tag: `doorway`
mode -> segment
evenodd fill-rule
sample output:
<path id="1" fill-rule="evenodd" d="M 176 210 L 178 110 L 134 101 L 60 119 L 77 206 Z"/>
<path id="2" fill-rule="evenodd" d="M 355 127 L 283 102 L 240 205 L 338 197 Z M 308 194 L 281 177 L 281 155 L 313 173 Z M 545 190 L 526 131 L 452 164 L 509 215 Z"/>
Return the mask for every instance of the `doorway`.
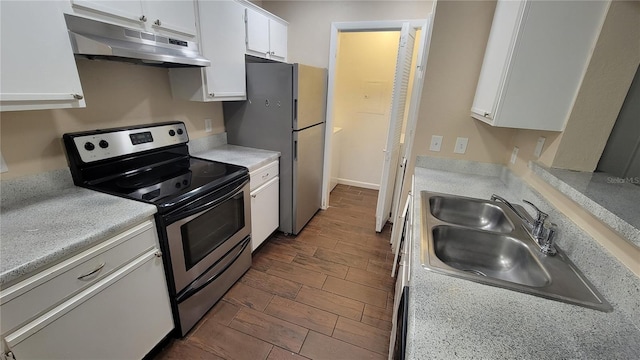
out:
<path id="1" fill-rule="evenodd" d="M 376 231 L 380 231 L 391 215 L 391 209 L 397 207 L 402 189 L 400 185 L 404 180 L 404 167 L 410 148 L 400 149 L 402 135 L 406 131 L 409 135 L 409 146 L 412 141 L 422 84 L 428 37 L 430 20 L 412 21 L 364 22 L 354 23 L 332 23 L 329 75 L 329 91 L 327 101 L 327 130 L 325 138 L 325 162 L 323 188 L 323 209 L 328 208 L 330 192 L 336 183 L 374 189 L 379 188 L 376 216 Z M 365 41 L 385 44 L 385 54 L 375 53 L 375 43 L 372 49 L 360 49 Z M 349 55 L 347 59 L 341 58 L 341 50 L 357 48 L 354 56 Z M 375 71 L 364 71 L 386 63 L 386 68 Z M 349 70 L 349 66 L 358 66 L 358 70 Z M 349 153 L 343 158 L 335 153 Z M 333 143 L 334 127 L 337 141 Z M 416 36 L 416 30 L 421 30 L 420 36 Z M 418 49 L 414 58 L 414 48 Z"/>
<path id="2" fill-rule="evenodd" d="M 385 146 L 390 119 L 393 85 L 400 35 L 400 31 L 357 31 L 357 32 L 339 32 L 336 66 L 336 77 L 333 98 L 333 125 L 333 132 L 336 136 L 332 150 L 332 186 L 338 183 L 344 185 L 375 190 L 379 190 L 384 156 L 382 150 Z"/>

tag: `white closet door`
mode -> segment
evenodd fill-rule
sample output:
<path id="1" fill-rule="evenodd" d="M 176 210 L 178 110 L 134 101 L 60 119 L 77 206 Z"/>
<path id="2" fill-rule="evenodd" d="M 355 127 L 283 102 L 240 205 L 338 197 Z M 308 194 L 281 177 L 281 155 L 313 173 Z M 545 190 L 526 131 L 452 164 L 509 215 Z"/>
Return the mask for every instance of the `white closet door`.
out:
<path id="1" fill-rule="evenodd" d="M 388 134 L 386 145 L 384 151 L 384 160 L 380 187 L 377 204 L 376 215 L 376 231 L 379 233 L 390 216 L 394 186 L 395 174 L 398 164 L 400 149 L 400 141 L 405 109 L 407 98 L 407 93 L 411 70 L 412 55 L 416 32 L 407 21 L 402 27 L 397 59 L 393 89 L 392 102 Z"/>
<path id="2" fill-rule="evenodd" d="M 424 76 L 426 65 L 432 26 L 432 17 L 431 14 L 421 29 L 418 51 L 415 66 L 416 66 L 412 88 L 406 128 L 404 140 L 404 152 L 399 163 L 397 172 L 396 183 L 392 204 L 396 207 L 394 213 L 396 217 L 400 217 L 399 211 L 400 201 L 403 191 L 403 185 L 405 181 L 406 174 L 406 170 L 412 151 L 416 126 L 424 80 Z M 393 226 L 390 240 L 393 246 L 398 241 L 401 235 L 401 226 Z M 392 223 L 396 224 L 396 220 Z"/>

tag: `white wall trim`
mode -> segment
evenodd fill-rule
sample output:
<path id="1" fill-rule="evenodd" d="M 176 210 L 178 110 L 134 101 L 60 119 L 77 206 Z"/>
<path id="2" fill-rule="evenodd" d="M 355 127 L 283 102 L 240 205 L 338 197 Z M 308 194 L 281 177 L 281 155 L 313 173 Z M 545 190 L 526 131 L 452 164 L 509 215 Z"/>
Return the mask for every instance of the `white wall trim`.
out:
<path id="1" fill-rule="evenodd" d="M 352 180 L 347 179 L 337 178 L 337 183 L 339 184 L 358 187 L 363 188 L 377 190 L 379 190 L 380 185 L 378 184 L 364 182 Z"/>
<path id="2" fill-rule="evenodd" d="M 328 75 L 327 102 L 327 107 L 325 125 L 325 138 L 324 159 L 322 189 L 322 200 L 321 209 L 327 209 L 329 204 L 331 169 L 331 150 L 333 131 L 333 115 L 332 111 L 334 104 L 333 99 L 335 87 L 335 77 L 337 50 L 338 33 L 341 31 L 356 31 L 360 32 L 373 31 L 383 31 L 387 30 L 400 31 L 403 23 L 409 22 L 413 28 L 420 29 L 425 23 L 425 19 L 419 20 L 401 20 L 379 21 L 338 22 L 332 22 L 331 27 Z"/>

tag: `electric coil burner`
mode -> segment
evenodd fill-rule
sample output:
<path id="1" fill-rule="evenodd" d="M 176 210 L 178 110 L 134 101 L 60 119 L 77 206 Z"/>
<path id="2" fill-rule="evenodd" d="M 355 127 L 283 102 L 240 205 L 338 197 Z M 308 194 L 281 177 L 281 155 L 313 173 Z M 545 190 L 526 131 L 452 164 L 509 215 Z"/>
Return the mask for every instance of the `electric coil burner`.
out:
<path id="1" fill-rule="evenodd" d="M 155 216 L 172 303 L 177 334 L 184 336 L 195 324 L 251 266 L 249 177 L 247 168 L 190 156 L 187 145 L 189 140 L 185 125 L 181 122 L 165 123 L 65 134 L 63 138 L 74 183 L 79 186 L 156 205 L 159 210 Z"/>

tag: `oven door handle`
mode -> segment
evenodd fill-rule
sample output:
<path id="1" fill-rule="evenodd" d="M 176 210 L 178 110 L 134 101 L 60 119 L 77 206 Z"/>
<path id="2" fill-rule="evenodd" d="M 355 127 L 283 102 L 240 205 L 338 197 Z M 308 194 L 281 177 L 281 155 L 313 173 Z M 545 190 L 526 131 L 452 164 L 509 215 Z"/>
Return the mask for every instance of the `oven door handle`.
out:
<path id="1" fill-rule="evenodd" d="M 214 281 L 226 271 L 241 255 L 250 243 L 251 241 L 251 237 L 247 237 L 241 244 L 240 250 L 236 252 L 232 259 L 225 264 L 221 270 L 217 272 L 212 276 L 205 281 L 203 283 L 197 280 L 191 284 L 182 292 L 177 296 L 177 303 L 180 303 L 198 292 L 210 284 Z M 229 258 L 225 254 L 225 258 Z M 212 266 L 213 267 L 217 265 L 217 263 Z"/>
<path id="2" fill-rule="evenodd" d="M 242 183 L 232 190 L 228 192 L 223 196 L 214 199 L 206 203 L 191 209 L 178 209 L 166 215 L 165 219 L 167 223 L 172 223 L 176 221 L 204 211 L 213 208 L 222 203 L 232 198 L 237 195 L 240 190 L 246 185 L 247 181 L 245 179 Z"/>

